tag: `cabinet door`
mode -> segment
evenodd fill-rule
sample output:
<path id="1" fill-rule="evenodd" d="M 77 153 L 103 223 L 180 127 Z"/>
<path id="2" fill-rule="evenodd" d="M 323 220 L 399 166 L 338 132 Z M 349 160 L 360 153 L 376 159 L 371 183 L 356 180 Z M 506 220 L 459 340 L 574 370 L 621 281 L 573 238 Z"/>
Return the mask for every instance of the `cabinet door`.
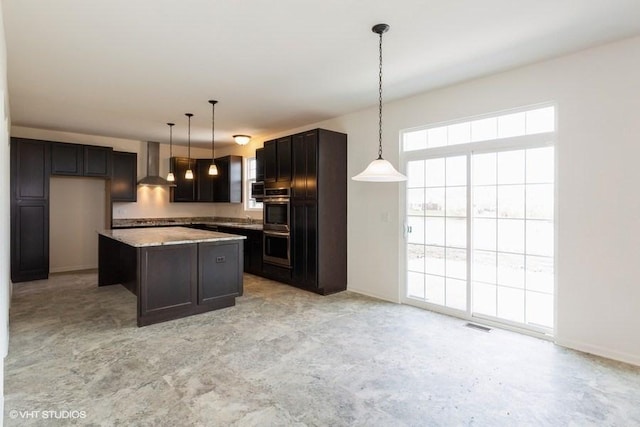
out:
<path id="1" fill-rule="evenodd" d="M 200 202 L 214 202 L 214 184 L 218 178 L 217 176 L 208 175 L 209 168 L 211 164 L 211 159 L 196 159 L 196 171 L 193 172 L 196 174 L 196 199 Z"/>
<path id="2" fill-rule="evenodd" d="M 171 187 L 170 192 L 170 198 L 171 202 L 195 202 L 195 184 L 193 179 L 189 180 L 185 179 L 185 174 L 188 168 L 192 168 L 192 171 L 195 167 L 195 161 L 192 159 L 181 157 L 171 157 L 172 170 L 174 171 L 175 179 L 175 187 Z"/>
<path id="3" fill-rule="evenodd" d="M 10 190 L 11 194 L 10 205 L 10 235 L 11 281 L 18 282 L 48 278 L 49 269 L 49 186 L 50 164 L 50 143 L 45 141 L 12 138 L 10 150 Z"/>
<path id="4" fill-rule="evenodd" d="M 48 200 L 49 196 L 50 152 L 50 142 L 34 140 L 13 138 L 11 140 L 11 181 L 12 197 L 18 200 Z"/>
<path id="5" fill-rule="evenodd" d="M 169 245 L 140 248 L 139 269 L 140 274 L 138 299 L 139 303 L 139 312 L 138 325 L 147 324 L 169 319 L 175 318 L 176 313 L 188 312 L 196 303 L 198 268 L 196 244 L 183 244 L 181 245 Z"/>
<path id="6" fill-rule="evenodd" d="M 292 272 L 293 284 L 301 287 L 314 288 L 317 286 L 317 267 L 318 263 L 317 252 L 317 205 L 314 203 L 303 203 L 299 204 L 292 204 L 292 242 L 293 270 Z"/>
<path id="7" fill-rule="evenodd" d="M 256 181 L 259 182 L 264 181 L 265 177 L 264 178 L 265 173 L 264 168 L 264 149 L 262 148 L 258 148 L 260 149 L 256 149 L 255 153 L 256 163 Z"/>
<path id="8" fill-rule="evenodd" d="M 255 231 L 251 236 L 249 242 L 244 243 L 250 245 L 250 249 L 249 254 L 251 266 L 248 272 L 252 274 L 258 275 L 262 276 L 263 272 L 263 233 L 260 231 Z"/>
<path id="9" fill-rule="evenodd" d="M 285 184 L 291 182 L 291 137 L 290 136 L 278 139 L 276 152 L 277 158 L 277 182 Z"/>
<path id="10" fill-rule="evenodd" d="M 117 152 L 113 152 L 112 178 L 111 181 L 111 200 L 114 202 L 136 202 L 137 198 L 137 153 Z"/>
<path id="11" fill-rule="evenodd" d="M 306 200 L 304 199 L 315 200 L 317 197 L 317 131 L 312 131 L 293 136 L 292 147 L 292 195 L 293 199 Z"/>
<path id="12" fill-rule="evenodd" d="M 79 144 L 57 143 L 52 143 L 51 148 L 51 175 L 58 175 L 82 176 L 84 172 L 83 162 L 84 160 L 84 146 Z"/>
<path id="13" fill-rule="evenodd" d="M 42 279 L 47 279 L 49 270 L 49 201 L 19 201 L 14 203 L 12 211 L 12 221 L 11 239 L 12 243 L 11 258 L 11 278 L 13 282 L 18 282 Z"/>
<path id="14" fill-rule="evenodd" d="M 276 141 L 275 140 L 271 141 L 264 142 L 264 183 L 272 183 L 276 182 L 277 178 L 278 165 L 277 164 L 277 148 Z"/>
<path id="15" fill-rule="evenodd" d="M 216 159 L 216 165 L 218 169 L 218 174 L 215 178 L 214 185 L 214 202 L 230 202 L 230 186 L 229 188 L 230 171 L 229 156 L 225 157 L 219 158 Z"/>
<path id="16" fill-rule="evenodd" d="M 243 186 L 242 182 L 243 176 L 243 160 L 242 156 L 235 156 L 234 155 L 221 157 L 216 159 L 216 164 L 218 168 L 218 175 L 215 179 L 214 190 L 214 202 L 238 203 L 242 203 L 242 192 Z"/>
<path id="17" fill-rule="evenodd" d="M 84 145 L 84 175 L 94 177 L 102 177 L 109 178 L 112 170 L 112 155 L 113 149 L 110 147 L 88 146 Z"/>
<path id="18" fill-rule="evenodd" d="M 198 243 L 198 305 L 215 303 L 215 301 L 222 298 L 231 297 L 242 295 L 243 288 L 242 283 L 243 259 L 243 244 L 241 240 L 236 241 Z"/>

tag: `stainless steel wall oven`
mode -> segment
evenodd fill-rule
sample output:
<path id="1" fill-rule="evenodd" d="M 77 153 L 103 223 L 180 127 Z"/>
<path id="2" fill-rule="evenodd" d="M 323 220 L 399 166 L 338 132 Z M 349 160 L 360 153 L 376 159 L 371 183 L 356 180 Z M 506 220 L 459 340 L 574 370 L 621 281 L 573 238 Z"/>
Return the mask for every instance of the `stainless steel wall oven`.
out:
<path id="1" fill-rule="evenodd" d="M 283 267 L 291 268 L 290 216 L 290 188 L 266 188 L 263 201 L 263 262 Z"/>

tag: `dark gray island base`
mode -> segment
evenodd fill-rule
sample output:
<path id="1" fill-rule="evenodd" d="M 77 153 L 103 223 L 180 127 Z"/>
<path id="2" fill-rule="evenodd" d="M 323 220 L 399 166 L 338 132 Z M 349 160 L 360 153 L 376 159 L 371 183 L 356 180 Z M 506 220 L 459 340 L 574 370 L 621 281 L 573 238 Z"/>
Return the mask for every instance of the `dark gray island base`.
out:
<path id="1" fill-rule="evenodd" d="M 143 326 L 236 305 L 235 298 L 243 293 L 243 236 L 179 227 L 169 227 L 158 229 L 141 229 L 107 230 L 99 232 L 99 263 L 98 286 L 121 284 L 137 296 L 137 326 Z"/>

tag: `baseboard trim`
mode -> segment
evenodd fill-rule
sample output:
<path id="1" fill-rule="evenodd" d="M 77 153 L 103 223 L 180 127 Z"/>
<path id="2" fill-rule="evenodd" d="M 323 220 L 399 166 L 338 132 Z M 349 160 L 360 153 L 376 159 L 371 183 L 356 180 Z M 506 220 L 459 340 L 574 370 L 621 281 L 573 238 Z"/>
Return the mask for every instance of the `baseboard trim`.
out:
<path id="1" fill-rule="evenodd" d="M 394 300 L 389 298 L 385 296 L 379 295 L 378 294 L 367 291 L 349 286 L 347 288 L 348 292 L 349 291 L 360 294 L 366 296 L 378 299 L 385 301 L 394 303 L 398 304 L 401 302 L 398 300 Z"/>
<path id="2" fill-rule="evenodd" d="M 583 352 L 602 357 L 637 366 L 640 366 L 640 356 L 624 352 L 614 351 L 606 348 L 577 341 L 560 339 L 556 339 L 555 343 L 560 346 Z"/>
<path id="3" fill-rule="evenodd" d="M 70 272 L 88 270 L 97 269 L 98 267 L 99 266 L 93 264 L 91 265 L 70 266 L 60 267 L 50 268 L 50 273 L 59 273 Z"/>

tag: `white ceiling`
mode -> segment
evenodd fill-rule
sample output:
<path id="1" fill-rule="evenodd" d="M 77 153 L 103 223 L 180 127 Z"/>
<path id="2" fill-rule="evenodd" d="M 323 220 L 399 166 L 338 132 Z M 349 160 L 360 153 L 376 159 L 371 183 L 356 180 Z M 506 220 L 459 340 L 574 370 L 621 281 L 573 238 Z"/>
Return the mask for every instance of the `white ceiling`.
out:
<path id="1" fill-rule="evenodd" d="M 8 53 L 8 79 L 12 125 L 135 139 L 167 142 L 167 121 L 175 121 L 174 138 L 176 143 L 186 143 L 187 111 L 195 114 L 192 123 L 192 142 L 207 145 L 211 139 L 211 107 L 207 100 L 216 98 L 216 142 L 228 142 L 236 132 L 260 136 L 308 124 L 377 105 L 378 37 L 369 28 L 383 21 L 392 27 L 384 36 L 384 100 L 391 100 L 640 33 L 640 0 L 187 0 L 2 0 Z"/>

